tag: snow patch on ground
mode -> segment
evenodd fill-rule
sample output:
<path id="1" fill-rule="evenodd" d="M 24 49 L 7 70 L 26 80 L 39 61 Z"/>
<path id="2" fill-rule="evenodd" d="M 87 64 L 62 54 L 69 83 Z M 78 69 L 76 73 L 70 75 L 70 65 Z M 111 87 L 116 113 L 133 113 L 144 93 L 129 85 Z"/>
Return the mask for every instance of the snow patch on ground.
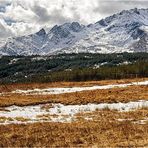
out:
<path id="1" fill-rule="evenodd" d="M 121 111 L 129 111 L 145 107 L 148 107 L 148 101 L 141 100 L 136 102 L 120 103 L 105 103 L 95 104 L 77 105 L 73 105 L 53 104 L 46 104 L 31 106 L 23 106 L 25 107 L 14 106 L 6 107 L 0 110 L 0 124 L 23 124 L 39 122 L 69 122 L 76 121 L 76 115 L 79 113 L 83 113 L 92 112 L 98 110 L 107 109 Z M 85 116 L 84 119 L 86 118 Z"/>
<path id="2" fill-rule="evenodd" d="M 46 61 L 48 58 L 44 56 L 42 57 L 36 57 L 32 58 L 32 61 L 38 61 L 42 60 Z"/>
<path id="3" fill-rule="evenodd" d="M 142 119 L 134 122 L 132 123 L 139 124 L 147 124 L 148 122 L 148 118 L 144 118 L 146 119 Z"/>
<path id="4" fill-rule="evenodd" d="M 148 122 L 148 118 L 140 119 L 142 120 L 136 120 L 135 122 L 135 120 L 131 118 L 132 119 L 118 119 L 116 120 L 122 122 L 126 121 L 130 121 L 135 124 L 146 124 Z"/>
<path id="5" fill-rule="evenodd" d="M 19 58 L 16 58 L 12 59 L 9 63 L 9 65 L 14 64 L 19 60 Z"/>
<path id="6" fill-rule="evenodd" d="M 117 87 L 120 87 L 121 88 L 130 86 L 135 85 L 148 85 L 148 81 L 144 81 L 140 82 L 135 82 L 124 84 L 117 84 L 109 85 L 99 86 L 83 87 L 71 87 L 67 88 L 69 87 L 65 88 L 52 88 L 42 89 L 22 90 L 16 90 L 11 92 L 14 93 L 25 94 L 28 95 L 26 94 L 37 95 L 41 95 L 56 94 L 70 93 L 75 92 L 86 91 L 90 90 L 105 89 L 109 89 Z"/>

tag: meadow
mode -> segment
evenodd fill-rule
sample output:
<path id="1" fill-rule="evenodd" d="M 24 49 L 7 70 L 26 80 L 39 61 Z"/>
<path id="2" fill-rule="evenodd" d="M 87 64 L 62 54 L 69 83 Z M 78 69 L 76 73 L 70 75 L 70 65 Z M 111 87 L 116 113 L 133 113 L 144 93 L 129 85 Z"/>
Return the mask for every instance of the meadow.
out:
<path id="1" fill-rule="evenodd" d="M 97 109 L 93 111 L 79 112 L 74 115 L 75 120 L 71 120 L 67 122 L 59 121 L 49 121 L 46 119 L 54 117 L 58 119 L 60 113 L 51 115 L 42 115 L 44 120 L 40 121 L 27 123 L 28 119 L 20 117 L 15 118 L 15 121 L 22 121 L 25 123 L 17 124 L 6 124 L 5 120 L 14 121 L 13 118 L 0 117 L 0 147 L 148 147 L 148 111 L 147 107 L 139 107 L 139 108 L 127 111 L 119 111 L 115 109 L 111 109 L 106 107 L 102 109 Z M 134 79 L 107 80 L 99 81 L 75 82 L 64 82 L 42 83 L 24 83 L 1 85 L 0 88 L 0 113 L 4 112 L 8 113 L 7 107 L 19 106 L 20 107 L 34 107 L 38 105 L 43 105 L 43 110 L 49 110 L 53 105 L 59 103 L 65 105 L 81 105 L 107 103 L 111 104 L 116 103 L 128 103 L 132 101 L 135 102 L 141 100 L 148 101 L 148 85 L 132 85 L 124 87 L 116 87 L 107 89 L 85 90 L 77 92 L 63 93 L 56 94 L 28 93 L 18 93 L 17 89 L 18 90 L 34 90 L 39 89 L 39 90 L 51 88 L 64 88 L 83 87 L 104 86 L 111 85 L 128 84 L 134 82 L 143 82 L 148 80 L 148 78 L 138 78 Z M 68 116 L 70 115 L 62 115 L 63 118 Z"/>

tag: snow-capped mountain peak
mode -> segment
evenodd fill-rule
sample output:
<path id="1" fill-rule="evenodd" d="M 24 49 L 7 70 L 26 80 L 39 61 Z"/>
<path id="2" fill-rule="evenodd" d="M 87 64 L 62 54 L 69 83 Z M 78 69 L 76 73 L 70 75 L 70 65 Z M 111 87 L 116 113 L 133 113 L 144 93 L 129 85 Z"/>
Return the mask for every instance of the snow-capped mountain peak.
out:
<path id="1" fill-rule="evenodd" d="M 51 29 L 49 33 L 51 33 L 52 31 L 53 34 L 62 38 L 66 38 L 70 33 L 71 35 L 71 32 L 80 32 L 84 27 L 85 26 L 81 25 L 77 22 L 73 22 L 71 23 L 66 23 L 62 25 L 58 26 L 59 25 L 56 25 Z"/>
<path id="2" fill-rule="evenodd" d="M 105 18 L 99 21 L 94 24 L 87 25 L 87 26 L 79 24 L 78 22 L 66 23 L 62 25 L 56 25 L 47 32 L 43 28 L 39 31 L 37 33 L 26 36 L 11 38 L 0 48 L 0 54 L 4 55 L 28 55 L 37 54 L 41 55 L 48 54 L 66 53 L 79 52 L 97 52 L 101 53 L 124 52 L 124 51 L 131 52 L 138 52 L 143 51 L 148 52 L 148 30 L 147 32 L 148 24 L 148 9 L 139 9 L 135 8 L 130 10 L 124 10 L 118 13 L 111 16 Z"/>
<path id="3" fill-rule="evenodd" d="M 46 33 L 45 29 L 43 28 L 37 32 L 36 35 L 40 36 L 45 37 Z"/>

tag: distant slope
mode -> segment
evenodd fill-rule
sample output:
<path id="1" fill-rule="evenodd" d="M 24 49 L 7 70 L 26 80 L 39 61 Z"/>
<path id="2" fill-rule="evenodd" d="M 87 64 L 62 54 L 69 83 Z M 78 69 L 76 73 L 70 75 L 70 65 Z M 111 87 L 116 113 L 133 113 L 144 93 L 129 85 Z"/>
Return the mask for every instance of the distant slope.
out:
<path id="1" fill-rule="evenodd" d="M 82 25 L 77 22 L 70 23 L 66 23 L 62 25 L 58 26 L 58 25 L 54 26 L 51 30 L 47 32 L 43 29 L 36 33 L 26 36 L 11 38 L 9 38 L 7 42 L 0 48 L 0 54 L 3 55 L 47 55 L 61 53 L 79 53 L 83 52 L 96 53 L 106 53 L 131 52 L 148 52 L 148 9 L 139 9 L 135 8 L 130 10 L 123 10 L 122 12 L 118 13 L 106 18 L 99 21 L 94 24 L 91 24 L 87 26 Z"/>

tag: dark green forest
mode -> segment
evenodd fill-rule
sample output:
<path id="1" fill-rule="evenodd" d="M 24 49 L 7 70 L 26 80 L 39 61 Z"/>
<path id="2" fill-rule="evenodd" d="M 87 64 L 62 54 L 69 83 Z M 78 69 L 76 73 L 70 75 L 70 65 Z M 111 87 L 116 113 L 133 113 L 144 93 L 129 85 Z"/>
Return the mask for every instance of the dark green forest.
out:
<path id="1" fill-rule="evenodd" d="M 9 83 L 16 83 L 21 82 L 25 83 L 32 82 L 45 82 L 68 81 L 84 81 L 93 80 L 116 79 L 128 78 L 143 77 L 148 77 L 148 53 L 124 53 L 104 54 L 100 54 L 83 53 L 79 54 L 64 54 L 49 56 L 11 56 L 4 56 L 0 57 L 0 84 Z"/>

